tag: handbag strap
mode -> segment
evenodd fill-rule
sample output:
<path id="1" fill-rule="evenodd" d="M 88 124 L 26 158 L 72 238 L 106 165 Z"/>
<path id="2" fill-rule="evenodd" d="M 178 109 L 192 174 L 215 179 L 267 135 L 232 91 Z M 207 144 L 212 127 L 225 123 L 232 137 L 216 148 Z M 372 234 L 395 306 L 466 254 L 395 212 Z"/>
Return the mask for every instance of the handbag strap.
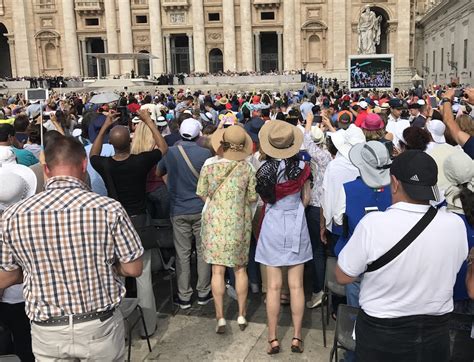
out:
<path id="1" fill-rule="evenodd" d="M 367 266 L 366 272 L 372 272 L 378 270 L 392 261 L 397 257 L 419 236 L 435 217 L 437 213 L 438 209 L 431 206 L 428 211 L 424 215 L 404 237 L 388 251 L 372 263 Z"/>
<path id="2" fill-rule="evenodd" d="M 199 174 L 192 164 L 182 145 L 178 145 L 177 147 L 179 151 L 184 159 L 188 167 L 193 174 L 196 178 L 199 178 Z"/>
<path id="3" fill-rule="evenodd" d="M 212 198 L 221 188 L 234 172 L 237 168 L 238 168 L 239 164 L 238 162 L 237 164 L 229 173 L 226 177 L 219 185 L 213 193 L 213 194 L 209 196 L 209 199 L 213 200 L 212 199 Z"/>

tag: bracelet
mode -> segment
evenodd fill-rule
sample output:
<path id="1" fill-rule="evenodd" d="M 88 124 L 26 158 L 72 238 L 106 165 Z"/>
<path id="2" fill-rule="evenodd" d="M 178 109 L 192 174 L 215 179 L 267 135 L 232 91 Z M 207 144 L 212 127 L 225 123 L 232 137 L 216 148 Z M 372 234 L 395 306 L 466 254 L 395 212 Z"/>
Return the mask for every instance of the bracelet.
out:
<path id="1" fill-rule="evenodd" d="M 447 102 L 451 103 L 451 99 L 449 98 L 443 98 L 442 101 L 443 104 Z"/>

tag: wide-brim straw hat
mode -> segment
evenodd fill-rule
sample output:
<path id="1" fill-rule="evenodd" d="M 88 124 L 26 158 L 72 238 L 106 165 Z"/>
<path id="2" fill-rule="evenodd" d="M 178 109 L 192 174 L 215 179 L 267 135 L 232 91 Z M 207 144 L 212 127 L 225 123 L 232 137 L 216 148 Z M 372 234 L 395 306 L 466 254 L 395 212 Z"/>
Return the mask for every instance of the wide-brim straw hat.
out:
<path id="1" fill-rule="evenodd" d="M 295 126 L 283 121 L 275 120 L 267 121 L 261 129 L 259 133 L 260 147 L 265 154 L 273 158 L 280 159 L 284 159 L 289 158 L 298 153 L 303 142 L 303 133 Z"/>
<path id="2" fill-rule="evenodd" d="M 227 159 L 237 161 L 243 160 L 252 154 L 253 148 L 253 143 L 251 138 L 241 125 L 234 125 L 227 128 L 221 128 L 216 130 L 211 137 L 211 145 L 217 154 L 222 146 L 227 146 L 227 149 L 222 148 L 222 156 Z"/>

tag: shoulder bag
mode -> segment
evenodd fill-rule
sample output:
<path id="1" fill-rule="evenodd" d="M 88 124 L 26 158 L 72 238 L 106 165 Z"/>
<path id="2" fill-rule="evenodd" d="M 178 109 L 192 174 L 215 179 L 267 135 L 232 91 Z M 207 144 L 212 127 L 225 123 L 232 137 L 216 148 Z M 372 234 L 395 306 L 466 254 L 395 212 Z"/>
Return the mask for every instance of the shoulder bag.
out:
<path id="1" fill-rule="evenodd" d="M 431 206 L 428 211 L 424 215 L 404 237 L 388 251 L 373 262 L 369 264 L 365 272 L 366 273 L 375 271 L 383 267 L 393 261 L 397 257 L 420 235 L 436 216 L 438 209 Z"/>

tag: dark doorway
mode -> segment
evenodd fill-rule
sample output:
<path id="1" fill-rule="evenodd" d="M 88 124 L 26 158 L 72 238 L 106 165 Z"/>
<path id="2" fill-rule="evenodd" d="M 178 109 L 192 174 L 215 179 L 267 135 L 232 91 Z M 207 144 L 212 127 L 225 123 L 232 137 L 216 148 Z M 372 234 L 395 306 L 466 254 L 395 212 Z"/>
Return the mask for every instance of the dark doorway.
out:
<path id="1" fill-rule="evenodd" d="M 260 45 L 261 53 L 260 58 L 261 62 L 260 67 L 261 71 L 268 72 L 278 70 L 278 38 L 276 32 L 261 32 L 260 35 Z"/>
<path id="2" fill-rule="evenodd" d="M 217 48 L 213 48 L 209 53 L 209 69 L 210 73 L 215 73 L 222 72 L 223 70 L 223 54 L 221 50 Z"/>
<path id="3" fill-rule="evenodd" d="M 100 38 L 88 38 L 86 41 L 86 45 L 87 53 L 105 53 L 105 48 L 104 41 Z M 95 58 L 88 57 L 87 71 L 89 77 L 97 77 L 98 74 L 97 69 L 97 63 Z M 101 76 L 104 77 L 106 76 L 106 63 L 105 59 L 100 59 L 100 66 Z"/>
<path id="4" fill-rule="evenodd" d="M 389 52 L 388 45 L 388 22 L 389 18 L 387 13 L 384 9 L 377 7 L 371 7 L 371 10 L 375 12 L 376 16 L 382 16 L 381 27 L 380 41 L 379 45 L 376 46 L 376 53 L 379 54 L 386 54 Z"/>
<path id="5" fill-rule="evenodd" d="M 138 59 L 137 62 L 138 77 L 145 77 L 149 75 L 150 75 L 150 60 L 146 59 Z M 146 50 L 142 50 L 138 52 L 141 53 L 150 53 Z"/>
<path id="6" fill-rule="evenodd" d="M 10 50 L 8 42 L 8 38 L 4 34 L 8 34 L 8 31 L 3 23 L 0 23 L 0 78 L 8 77 L 12 77 L 11 61 L 10 56 Z"/>
<path id="7" fill-rule="evenodd" d="M 172 70 L 174 74 L 183 73 L 190 73 L 189 54 L 189 41 L 187 35 L 177 35 L 171 37 L 171 46 L 172 66 Z"/>

